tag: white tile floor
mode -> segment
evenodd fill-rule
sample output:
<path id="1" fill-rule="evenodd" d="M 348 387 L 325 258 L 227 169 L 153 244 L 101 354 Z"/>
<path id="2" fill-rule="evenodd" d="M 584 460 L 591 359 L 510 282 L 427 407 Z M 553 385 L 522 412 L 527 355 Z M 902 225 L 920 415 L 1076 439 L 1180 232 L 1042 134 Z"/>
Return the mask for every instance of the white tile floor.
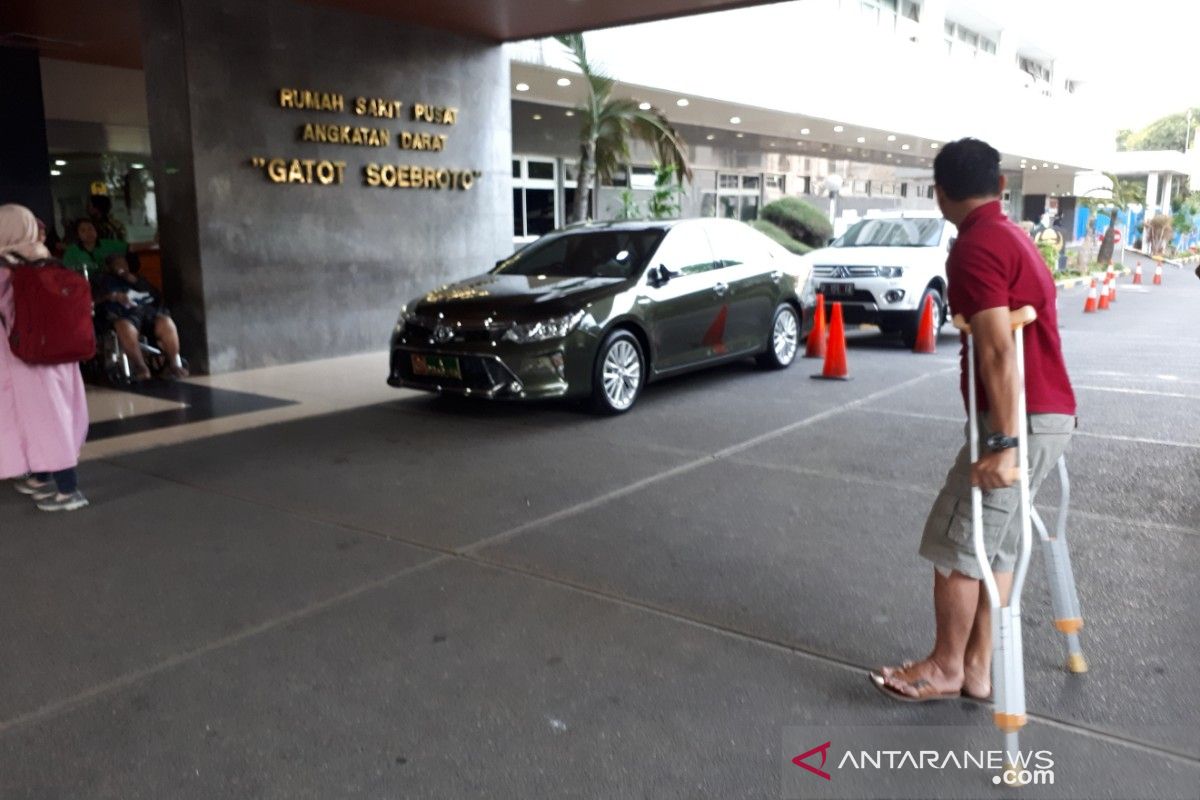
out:
<path id="1" fill-rule="evenodd" d="M 193 384 L 263 395 L 293 401 L 293 405 L 99 440 L 85 444 L 81 460 L 95 459 L 328 413 L 394 400 L 410 393 L 387 386 L 388 354 L 382 351 L 337 358 L 188 379 Z M 88 402 L 93 421 L 127 417 L 178 407 L 176 403 L 104 389 L 88 390 Z"/>

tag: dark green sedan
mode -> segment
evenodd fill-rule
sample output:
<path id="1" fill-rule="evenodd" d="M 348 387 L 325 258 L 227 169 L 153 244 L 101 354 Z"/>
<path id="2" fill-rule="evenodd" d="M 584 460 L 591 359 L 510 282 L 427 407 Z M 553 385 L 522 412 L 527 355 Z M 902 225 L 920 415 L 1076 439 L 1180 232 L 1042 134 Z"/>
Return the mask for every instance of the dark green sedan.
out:
<path id="1" fill-rule="evenodd" d="M 498 399 L 583 398 L 602 413 L 621 413 L 632 407 L 648 381 L 727 361 L 754 356 L 763 367 L 781 369 L 792 363 L 811 323 L 815 300 L 806 263 L 743 223 L 719 218 L 669 221 L 592 223 L 573 226 L 544 236 L 499 263 L 491 272 L 437 289 L 403 307 L 392 337 L 389 382 L 393 386 Z"/>

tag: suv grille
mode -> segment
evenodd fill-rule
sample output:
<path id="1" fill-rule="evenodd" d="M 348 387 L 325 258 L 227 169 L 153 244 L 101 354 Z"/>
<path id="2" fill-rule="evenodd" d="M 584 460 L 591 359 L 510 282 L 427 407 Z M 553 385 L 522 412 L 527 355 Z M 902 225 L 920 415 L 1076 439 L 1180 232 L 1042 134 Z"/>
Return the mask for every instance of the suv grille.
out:
<path id="1" fill-rule="evenodd" d="M 814 266 L 813 275 L 819 277 L 848 278 L 879 277 L 879 268 L 875 266 L 843 266 L 831 265 L 829 266 Z"/>

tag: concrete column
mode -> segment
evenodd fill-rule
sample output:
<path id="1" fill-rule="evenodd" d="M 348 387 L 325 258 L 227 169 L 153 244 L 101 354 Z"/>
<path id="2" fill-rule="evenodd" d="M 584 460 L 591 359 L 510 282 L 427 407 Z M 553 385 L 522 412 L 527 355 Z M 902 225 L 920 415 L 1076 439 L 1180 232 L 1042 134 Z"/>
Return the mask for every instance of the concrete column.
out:
<path id="1" fill-rule="evenodd" d="M 49 172 L 50 168 L 42 90 L 40 65 L 36 49 L 0 47 L 0 146 L 0 203 L 18 203 L 29 208 L 48 225 L 53 224 L 54 216 Z"/>
<path id="2" fill-rule="evenodd" d="M 1162 213 L 1169 215 L 1172 213 L 1171 206 L 1172 186 L 1173 174 L 1167 173 L 1163 178 L 1162 198 L 1160 206 Z"/>
<path id="3" fill-rule="evenodd" d="M 1150 172 L 1147 177 L 1145 197 L 1145 213 L 1147 222 L 1155 213 L 1158 207 L 1157 202 L 1159 178 L 1159 174 L 1155 172 Z"/>

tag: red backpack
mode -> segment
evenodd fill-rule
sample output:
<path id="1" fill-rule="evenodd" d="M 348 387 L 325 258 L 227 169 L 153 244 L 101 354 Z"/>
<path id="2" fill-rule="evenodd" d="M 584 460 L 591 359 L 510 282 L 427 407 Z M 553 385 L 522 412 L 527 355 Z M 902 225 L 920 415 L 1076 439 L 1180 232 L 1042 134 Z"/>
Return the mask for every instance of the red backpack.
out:
<path id="1" fill-rule="evenodd" d="M 20 360 L 33 365 L 49 365 L 84 361 L 93 357 L 96 347 L 92 313 L 91 286 L 86 278 L 53 260 L 38 261 L 6 265 L 11 269 L 14 301 L 14 319 L 5 321 L 11 350 Z"/>

